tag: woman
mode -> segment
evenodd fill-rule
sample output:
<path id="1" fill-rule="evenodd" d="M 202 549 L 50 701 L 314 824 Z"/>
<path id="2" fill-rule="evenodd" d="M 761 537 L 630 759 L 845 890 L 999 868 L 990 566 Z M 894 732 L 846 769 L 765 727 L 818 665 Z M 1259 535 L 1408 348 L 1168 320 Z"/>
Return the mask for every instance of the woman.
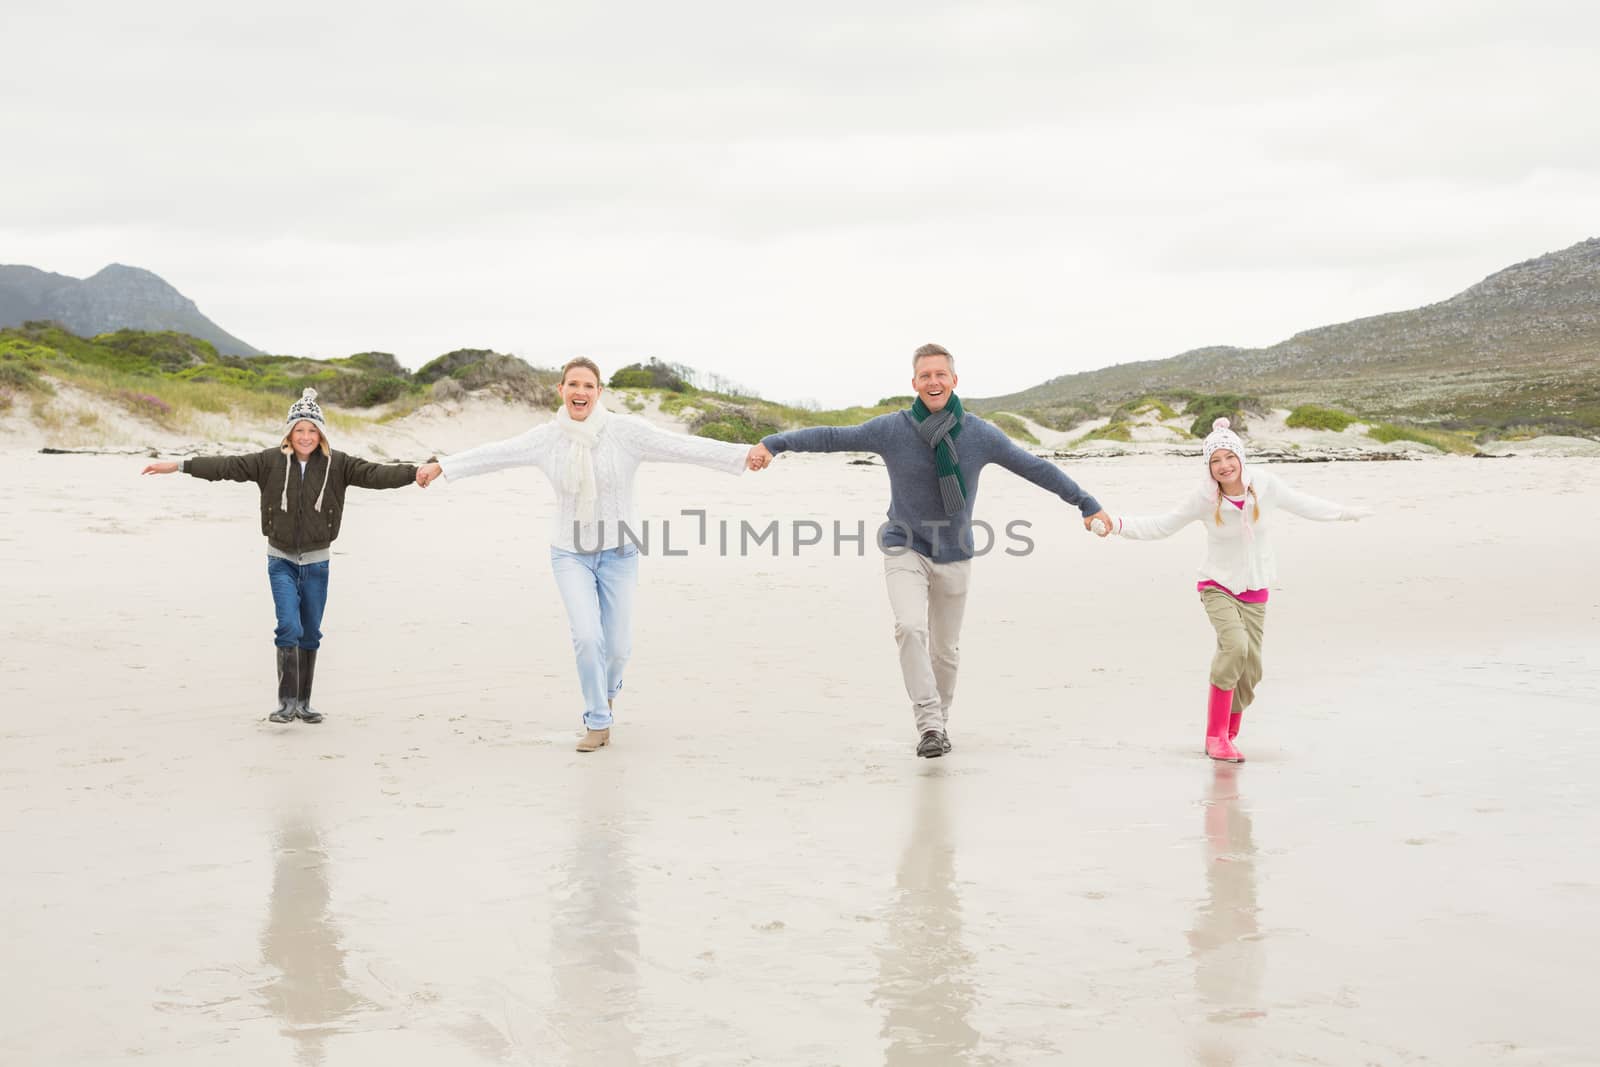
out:
<path id="1" fill-rule="evenodd" d="M 331 543 L 339 535 L 347 486 L 387 490 L 412 484 L 417 468 L 406 464 L 380 465 L 331 449 L 324 415 L 316 400 L 316 389 L 308 387 L 288 411 L 281 444 L 256 453 L 153 463 L 143 468 L 143 475 L 183 472 L 205 480 L 252 481 L 259 487 L 262 531 L 267 538 L 267 567 L 276 616 L 275 641 L 278 683 L 278 707 L 267 716 L 274 723 L 321 723 L 324 716 L 309 706 L 321 636 L 320 628 L 327 597 Z"/>
<path id="2" fill-rule="evenodd" d="M 563 404 L 556 419 L 514 438 L 485 445 L 423 465 L 417 471 L 417 483 L 424 487 L 441 475 L 453 481 L 515 466 L 538 466 L 550 480 L 558 498 L 550 549 L 553 572 L 568 614 L 584 706 L 585 734 L 576 751 L 592 752 L 609 745 L 613 707 L 631 651 L 632 607 L 637 582 L 638 548 L 623 532 L 640 530 L 634 503 L 633 483 L 638 466 L 645 461 L 691 463 L 736 475 L 745 470 L 749 447 L 664 431 L 639 418 L 608 412 L 603 403 L 599 367 L 581 356 L 563 366 L 559 391 Z"/>

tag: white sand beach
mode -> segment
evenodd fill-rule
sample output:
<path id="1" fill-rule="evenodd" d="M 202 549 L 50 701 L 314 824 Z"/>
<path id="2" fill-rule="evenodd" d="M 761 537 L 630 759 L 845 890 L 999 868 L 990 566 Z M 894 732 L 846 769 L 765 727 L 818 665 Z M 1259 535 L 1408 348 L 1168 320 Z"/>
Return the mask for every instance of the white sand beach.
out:
<path id="1" fill-rule="evenodd" d="M 1594 564 L 1600 463 L 1579 457 L 1286 465 L 1294 486 L 1377 510 L 1360 525 L 1284 520 L 1266 638 L 1266 679 L 1238 742 L 1249 762 L 1220 766 L 1200 753 L 1210 632 L 1192 587 L 1201 531 L 1151 545 L 1091 538 L 1060 502 L 994 467 L 985 472 L 977 514 L 996 526 L 1027 519 L 1035 551 L 976 562 L 949 758 L 917 760 L 876 552 L 833 554 L 831 524 L 877 526 L 888 498 L 884 469 L 838 457 L 787 456 L 759 475 L 646 466 L 639 479 L 642 513 L 672 530 L 642 564 L 635 647 L 611 748 L 590 756 L 571 751 L 580 716 L 568 637 L 545 551 L 550 491 L 534 470 L 378 494 L 353 490 L 334 560 L 316 702 L 325 724 L 272 726 L 272 616 L 253 486 L 138 476 L 140 457 L 46 456 L 17 445 L 6 450 L 4 717 L 0 732 L 1 1064 L 357 1064 L 1595 1064 L 1600 1052 L 1590 1011 L 1600 915 L 1600 588 Z M 1200 461 L 1147 455 L 1065 464 L 1114 513 L 1165 510 L 1193 481 Z M 721 555 L 716 522 L 783 523 L 782 554 Z M 468 422 L 380 445 L 414 459 L 511 430 Z M 789 553 L 789 532 L 803 519 L 824 524 L 825 545 Z M 680 507 L 704 508 L 713 526 L 706 546 Z"/>

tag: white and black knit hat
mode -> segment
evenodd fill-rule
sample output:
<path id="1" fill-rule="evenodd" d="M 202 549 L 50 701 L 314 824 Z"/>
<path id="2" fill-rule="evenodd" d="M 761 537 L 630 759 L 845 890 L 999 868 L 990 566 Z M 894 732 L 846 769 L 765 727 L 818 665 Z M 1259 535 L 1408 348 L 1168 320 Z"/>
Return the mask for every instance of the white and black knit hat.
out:
<path id="1" fill-rule="evenodd" d="M 316 402 L 317 391 L 311 387 L 306 387 L 301 397 L 290 406 L 284 425 L 285 440 L 281 449 L 285 456 L 285 481 L 279 509 L 287 512 L 290 465 L 293 452 L 287 437 L 299 421 L 310 421 L 317 427 L 322 439 L 322 447 L 325 452 L 330 448 L 327 426 L 322 409 Z M 332 463 L 324 467 L 322 485 L 314 505 L 315 510 L 321 511 Z"/>
<path id="2" fill-rule="evenodd" d="M 291 405 L 286 416 L 284 431 L 286 435 L 300 420 L 311 421 L 320 431 L 324 440 L 328 440 L 328 430 L 322 409 L 316 402 L 317 391 L 312 387 L 307 386 L 303 391 L 303 395 Z"/>

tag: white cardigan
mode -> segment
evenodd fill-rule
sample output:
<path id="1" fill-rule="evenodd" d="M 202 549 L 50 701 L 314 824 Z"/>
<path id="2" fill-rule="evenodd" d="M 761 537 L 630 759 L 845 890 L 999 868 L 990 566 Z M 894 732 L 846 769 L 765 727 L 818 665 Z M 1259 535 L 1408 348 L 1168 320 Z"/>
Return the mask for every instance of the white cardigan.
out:
<path id="1" fill-rule="evenodd" d="M 1200 521 L 1207 533 L 1207 554 L 1199 572 L 1200 579 L 1214 581 L 1235 593 L 1266 589 L 1276 577 L 1276 564 L 1272 546 L 1275 513 L 1280 510 L 1318 521 L 1356 520 L 1371 514 L 1367 510 L 1345 506 L 1294 490 L 1269 471 L 1249 468 L 1246 483 L 1255 490 L 1256 502 L 1247 495 L 1243 510 L 1222 500 L 1220 526 L 1215 523 L 1218 500 L 1213 482 L 1201 485 L 1173 511 L 1157 516 L 1118 518 L 1115 532 L 1131 539 L 1150 540 L 1168 537 L 1192 522 Z M 1261 519 L 1253 520 L 1251 512 L 1258 501 Z"/>
<path id="2" fill-rule="evenodd" d="M 591 553 L 622 544 L 621 524 L 625 523 L 637 538 L 643 539 L 643 530 L 636 513 L 633 488 L 636 471 L 643 461 L 689 463 L 737 475 L 745 470 L 749 447 L 659 429 L 642 418 L 611 412 L 593 450 L 597 499 L 594 523 L 577 524 L 577 494 L 562 491 L 559 472 L 567 465 L 569 453 L 579 448 L 554 420 L 507 440 L 482 445 L 438 460 L 446 479 L 453 481 L 516 466 L 533 465 L 543 470 L 556 492 L 559 504 L 550 535 L 551 546 L 568 551 Z"/>

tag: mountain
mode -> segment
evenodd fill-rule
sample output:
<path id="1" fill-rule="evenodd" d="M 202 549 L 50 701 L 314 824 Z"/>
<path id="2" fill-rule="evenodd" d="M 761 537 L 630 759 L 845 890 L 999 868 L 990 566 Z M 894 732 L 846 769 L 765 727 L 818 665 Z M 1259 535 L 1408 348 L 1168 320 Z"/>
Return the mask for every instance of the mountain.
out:
<path id="1" fill-rule="evenodd" d="M 1333 404 L 1361 415 L 1482 428 L 1530 426 L 1600 433 L 1600 238 L 1510 266 L 1440 303 L 1308 330 L 1267 348 L 1210 347 L 1191 350 L 1167 359 L 1130 363 L 1057 378 L 1019 393 L 971 401 L 974 410 L 1032 412 L 1053 422 L 1104 409 L 1146 394 L 1189 392 L 1246 394 L 1289 407 L 1304 403 Z"/>
<path id="2" fill-rule="evenodd" d="M 18 265 L 0 265 L 0 328 L 19 325 L 26 321 L 47 320 L 59 322 L 73 333 L 88 337 L 125 328 L 152 331 L 177 331 L 212 343 L 222 355 L 261 355 L 257 349 L 223 330 L 201 313 L 195 304 L 156 274 L 139 268 L 113 263 L 85 280 Z"/>

